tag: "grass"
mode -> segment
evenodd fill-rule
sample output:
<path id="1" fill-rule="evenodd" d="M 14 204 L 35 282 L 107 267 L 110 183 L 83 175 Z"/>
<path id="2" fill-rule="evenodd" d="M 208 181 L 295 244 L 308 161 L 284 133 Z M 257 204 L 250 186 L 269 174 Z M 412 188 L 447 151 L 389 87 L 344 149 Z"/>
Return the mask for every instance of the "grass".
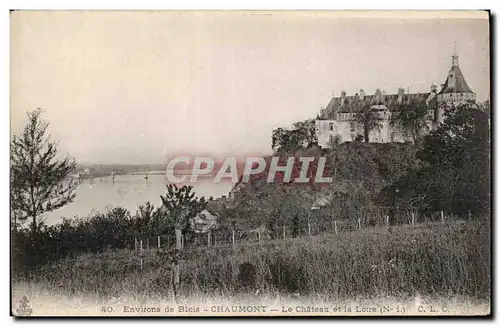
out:
<path id="1" fill-rule="evenodd" d="M 180 264 L 181 284 L 179 290 L 178 302 L 202 302 L 228 300 L 235 303 L 239 300 L 261 302 L 291 301 L 324 302 L 354 302 L 358 300 L 393 301 L 413 301 L 416 295 L 435 300 L 458 300 L 463 303 L 472 300 L 489 304 L 490 286 L 490 237 L 489 228 L 476 222 L 461 222 L 447 225 L 435 224 L 412 227 L 402 226 L 388 230 L 384 228 L 368 229 L 336 235 L 324 235 L 227 247 L 195 248 L 183 251 Z M 155 302 L 167 302 L 173 299 L 171 281 L 171 265 L 169 256 L 154 250 L 145 252 L 141 271 L 139 253 L 127 249 L 99 254 L 84 254 L 74 259 L 67 259 L 45 266 L 27 278 L 18 278 L 13 283 L 13 289 L 19 293 L 23 289 L 31 293 L 42 293 L 48 298 L 70 297 L 95 302 L 123 301 L 140 303 Z M 248 276 L 248 285 L 242 285 L 243 263 L 250 263 L 253 267 Z"/>

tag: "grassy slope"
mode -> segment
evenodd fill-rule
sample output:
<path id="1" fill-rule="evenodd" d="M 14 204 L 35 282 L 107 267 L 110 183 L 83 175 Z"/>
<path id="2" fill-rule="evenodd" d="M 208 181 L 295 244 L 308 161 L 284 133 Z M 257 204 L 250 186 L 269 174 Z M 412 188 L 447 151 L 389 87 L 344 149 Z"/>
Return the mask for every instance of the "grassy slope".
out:
<path id="1" fill-rule="evenodd" d="M 276 241 L 232 247 L 198 248 L 184 251 L 181 267 L 181 297 L 197 297 L 227 295 L 232 296 L 252 292 L 258 289 L 265 293 L 277 293 L 287 296 L 297 295 L 311 297 L 320 297 L 324 300 L 343 300 L 357 298 L 392 297 L 405 298 L 412 297 L 417 293 L 433 297 L 463 296 L 486 300 L 489 296 L 489 274 L 490 270 L 489 253 L 489 229 L 477 223 L 454 223 L 453 225 L 403 226 L 391 229 L 370 229 L 349 233 Z M 150 300 L 171 298 L 170 273 L 171 267 L 167 257 L 152 250 L 145 254 L 142 271 L 138 253 L 125 250 L 95 255 L 91 254 L 81 255 L 75 260 L 62 260 L 27 278 L 14 281 L 13 289 L 19 284 L 40 287 L 53 294 L 76 296 L 90 296 L 99 300 L 114 297 L 143 298 Z M 256 267 L 255 283 L 248 288 L 243 288 L 239 281 L 239 266 L 248 261 Z"/>

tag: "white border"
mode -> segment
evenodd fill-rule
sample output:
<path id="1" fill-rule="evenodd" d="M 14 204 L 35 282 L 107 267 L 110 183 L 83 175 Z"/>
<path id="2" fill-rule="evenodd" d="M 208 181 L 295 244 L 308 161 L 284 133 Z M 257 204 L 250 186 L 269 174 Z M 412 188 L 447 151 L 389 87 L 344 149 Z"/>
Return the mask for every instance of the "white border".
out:
<path id="1" fill-rule="evenodd" d="M 300 9 L 310 10 L 315 9 L 375 9 L 382 10 L 399 9 L 403 10 L 408 8 L 425 10 L 432 9 L 437 10 L 446 8 L 445 4 L 441 4 L 436 1 L 414 1 L 410 3 L 406 1 L 359 1 L 351 0 L 340 3 L 328 4 L 324 0 L 292 1 L 253 0 L 239 1 L 213 1 L 209 2 L 188 0 L 182 1 L 155 1 L 151 0 L 129 1 L 80 0 L 76 1 L 8 1 L 2 1 L 2 10 L 0 16 L 2 27 L 0 31 L 0 43 L 2 47 L 0 64 L 2 76 L 2 86 L 0 92 L 3 107 L 0 111 L 1 134 L 2 138 L 0 142 L 2 158 L 0 161 L 1 167 L 0 179 L 2 187 L 1 204 L 4 212 L 3 217 L 1 261 L 3 263 L 1 289 L 2 325 L 13 324 L 13 319 L 9 317 L 10 298 L 9 275 L 9 240 L 8 211 L 9 207 L 8 196 L 8 172 L 9 166 L 8 159 L 9 141 L 10 137 L 9 128 L 9 9 L 33 9 L 37 10 L 48 9 L 168 9 L 259 9 L 267 10 L 272 9 L 283 9 L 287 10 Z M 498 1 L 460 1 L 456 0 L 450 3 L 453 9 L 493 9 L 493 13 L 497 12 Z M 162 320 L 170 323 L 190 323 L 193 321 L 183 320 Z M 280 322 L 277 320 L 249 320 L 250 322 L 271 323 Z M 426 324 L 439 324 L 446 320 L 427 320 Z M 344 320 L 331 320 L 336 324 L 343 324 L 348 322 Z M 498 41 L 498 33 L 494 31 L 495 45 Z M 496 289 L 494 293 L 498 293 L 498 279 L 495 278 Z M 492 91 L 498 94 L 498 85 L 494 83 L 495 87 Z M 494 232 L 497 234 L 499 222 L 497 220 Z M 494 199 L 495 203 L 500 203 L 497 193 Z M 130 324 L 141 324 L 141 321 L 133 320 Z M 496 138 L 494 152 L 497 152 L 498 143 Z M 498 314 L 498 301 L 496 299 L 497 305 L 495 309 Z M 113 320 L 115 324 L 122 320 Z M 370 324 L 376 320 L 369 320 Z M 53 321 L 44 321 L 48 324 Z M 493 251 L 496 252 L 496 244 Z M 386 322 L 385 319 L 378 322 Z M 235 320 L 228 320 L 229 323 Z M 496 107 L 491 110 L 496 111 Z M 290 320 L 280 320 L 286 322 Z"/>

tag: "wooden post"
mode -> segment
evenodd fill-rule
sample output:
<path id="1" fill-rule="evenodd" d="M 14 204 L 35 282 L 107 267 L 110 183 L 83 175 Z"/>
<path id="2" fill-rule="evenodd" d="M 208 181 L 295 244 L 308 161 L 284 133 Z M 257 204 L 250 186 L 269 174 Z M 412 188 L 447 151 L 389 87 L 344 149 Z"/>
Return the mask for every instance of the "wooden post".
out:
<path id="1" fill-rule="evenodd" d="M 161 247 L 160 238 L 159 234 L 157 237 L 157 241 L 158 249 L 162 248 Z"/>
<path id="2" fill-rule="evenodd" d="M 360 218 L 358 218 L 358 227 L 360 231 L 361 229 L 361 225 Z"/>
<path id="3" fill-rule="evenodd" d="M 386 215 L 386 227 L 389 228 L 389 215 Z"/>
<path id="4" fill-rule="evenodd" d="M 260 228 L 258 230 L 258 241 L 260 242 L 261 241 L 261 237 Z"/>
<path id="5" fill-rule="evenodd" d="M 284 225 L 283 225 L 282 229 L 283 227 L 283 238 L 285 241 L 286 237 L 286 229 Z"/>
<path id="6" fill-rule="evenodd" d="M 180 229 L 176 229 L 175 231 L 176 239 L 176 248 L 177 250 L 181 250 L 182 246 L 182 231 Z"/>
<path id="7" fill-rule="evenodd" d="M 311 236 L 311 226 L 309 222 L 308 223 L 308 236 Z"/>
<path id="8" fill-rule="evenodd" d="M 147 238 L 146 241 L 146 249 L 149 250 L 149 238 Z"/>
<path id="9" fill-rule="evenodd" d="M 180 267 L 178 263 L 174 266 L 174 278 L 175 288 L 177 288 L 179 283 L 180 283 Z"/>
<path id="10" fill-rule="evenodd" d="M 180 282 L 180 271 L 179 264 L 177 261 L 174 266 L 174 294 L 176 291 L 177 287 Z M 175 230 L 176 236 L 176 249 L 179 253 L 182 248 L 182 232 L 179 228 Z"/>
<path id="11" fill-rule="evenodd" d="M 471 212 L 469 209 L 468 213 L 469 223 L 472 219 L 471 216 Z"/>
<path id="12" fill-rule="evenodd" d="M 411 213 L 412 219 L 412 223 L 411 221 L 413 227 L 415 224 L 415 213 L 413 212 Z"/>
<path id="13" fill-rule="evenodd" d="M 134 250 L 137 250 L 138 244 L 137 238 L 135 238 L 134 241 Z"/>
<path id="14" fill-rule="evenodd" d="M 140 240 L 140 267 L 142 271 L 143 268 L 143 240 Z"/>
<path id="15" fill-rule="evenodd" d="M 211 245 L 211 231 L 209 230 L 207 234 L 207 246 L 210 247 Z"/>
<path id="16" fill-rule="evenodd" d="M 338 234 L 337 226 L 337 222 L 335 219 L 334 224 L 334 228 L 335 234 Z"/>
<path id="17" fill-rule="evenodd" d="M 234 247 L 235 243 L 235 231 L 233 228 L 232 233 L 232 244 Z"/>
<path id="18" fill-rule="evenodd" d="M 444 225 L 444 213 L 445 212 L 441 211 L 441 220 Z"/>

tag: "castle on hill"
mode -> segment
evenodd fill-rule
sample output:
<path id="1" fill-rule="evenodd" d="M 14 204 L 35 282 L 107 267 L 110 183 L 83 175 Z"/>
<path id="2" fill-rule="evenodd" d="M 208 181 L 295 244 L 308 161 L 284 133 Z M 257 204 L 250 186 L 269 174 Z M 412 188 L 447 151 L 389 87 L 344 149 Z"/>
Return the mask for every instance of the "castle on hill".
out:
<path id="1" fill-rule="evenodd" d="M 392 142 L 402 142 L 413 141 L 403 131 L 391 124 L 391 118 L 408 103 L 421 101 L 425 103 L 428 109 L 425 132 L 429 132 L 436 129 L 439 124 L 443 122 L 445 110 L 453 105 L 469 102 L 475 103 L 476 95 L 468 85 L 460 69 L 458 59 L 456 51 L 452 56 L 452 64 L 444 83 L 439 91 L 436 85 L 431 85 L 429 93 L 405 93 L 404 88 L 399 88 L 397 94 L 387 94 L 377 89 L 374 95 L 367 95 L 362 88 L 356 95 L 348 96 L 343 90 L 340 97 L 333 97 L 326 107 L 321 111 L 319 116 L 316 120 L 316 133 L 320 147 L 329 147 L 332 142 L 347 142 L 361 139 L 364 134 L 364 126 L 356 119 L 357 113 L 369 106 L 370 111 L 374 112 L 380 119 L 378 128 L 374 128 L 369 131 L 369 142 L 381 143 Z"/>

